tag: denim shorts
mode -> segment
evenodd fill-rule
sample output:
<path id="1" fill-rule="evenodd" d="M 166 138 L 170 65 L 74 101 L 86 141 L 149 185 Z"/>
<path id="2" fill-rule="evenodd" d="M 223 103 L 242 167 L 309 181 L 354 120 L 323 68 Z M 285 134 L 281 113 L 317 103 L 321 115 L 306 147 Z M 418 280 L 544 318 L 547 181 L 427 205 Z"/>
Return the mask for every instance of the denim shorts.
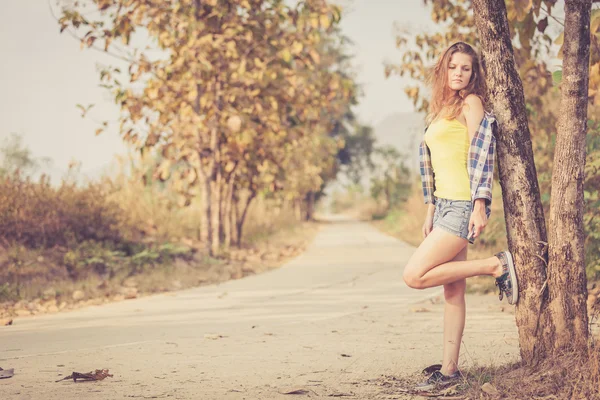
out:
<path id="1" fill-rule="evenodd" d="M 469 232 L 469 222 L 472 210 L 472 205 L 471 201 L 457 200 L 451 200 L 440 198 L 436 198 L 435 209 L 433 221 L 433 227 L 439 227 L 459 237 L 466 239 L 472 244 L 474 243 L 474 238 L 467 239 Z"/>

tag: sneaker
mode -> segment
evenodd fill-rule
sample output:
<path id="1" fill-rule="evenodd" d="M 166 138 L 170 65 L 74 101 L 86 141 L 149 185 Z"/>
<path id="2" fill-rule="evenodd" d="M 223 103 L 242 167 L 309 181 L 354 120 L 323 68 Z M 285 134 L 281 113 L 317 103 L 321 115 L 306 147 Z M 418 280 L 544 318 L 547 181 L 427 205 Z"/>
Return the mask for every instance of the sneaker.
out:
<path id="1" fill-rule="evenodd" d="M 414 387 L 415 390 L 420 391 L 428 391 L 445 387 L 451 385 L 460 381 L 462 377 L 461 372 L 457 371 L 451 375 L 444 375 L 439 370 L 433 372 L 425 381 L 418 384 Z"/>
<path id="2" fill-rule="evenodd" d="M 509 251 L 503 251 L 494 255 L 501 261 L 503 273 L 500 277 L 496 278 L 496 285 L 499 289 L 499 298 L 501 302 L 505 294 L 509 304 L 513 305 L 517 303 L 518 299 L 518 286 L 516 272 L 512 255 Z"/>

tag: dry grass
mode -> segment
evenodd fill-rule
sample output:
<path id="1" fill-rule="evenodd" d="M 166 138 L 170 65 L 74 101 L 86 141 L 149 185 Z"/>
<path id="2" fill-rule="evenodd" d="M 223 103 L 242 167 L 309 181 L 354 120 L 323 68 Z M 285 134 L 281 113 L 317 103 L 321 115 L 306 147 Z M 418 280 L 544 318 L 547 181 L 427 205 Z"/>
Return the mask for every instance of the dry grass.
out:
<path id="1" fill-rule="evenodd" d="M 517 363 L 498 367 L 473 367 L 466 372 L 466 382 L 459 392 L 464 399 L 495 398 L 510 399 L 543 399 L 547 400 L 578 399 L 592 400 L 600 399 L 600 352 L 597 347 L 600 343 L 596 343 L 585 356 L 569 354 L 557 355 L 534 367 L 523 366 Z M 495 396 L 486 395 L 482 389 L 484 383 L 489 383 L 500 393 Z"/>
<path id="2" fill-rule="evenodd" d="M 522 400 L 600 400 L 600 353 L 598 343 L 590 348 L 589 355 L 563 354 L 546 360 L 539 365 L 532 367 L 516 363 L 499 366 L 484 366 L 474 365 L 467 368 L 460 368 L 464 378 L 455 385 L 426 392 L 418 392 L 413 389 L 416 383 L 421 382 L 427 374 L 416 373 L 408 376 L 384 376 L 374 381 L 366 382 L 378 386 L 383 394 L 394 396 L 404 395 L 417 396 L 409 398 L 434 398 L 460 400 L 499 399 Z"/>
<path id="3" fill-rule="evenodd" d="M 75 305 L 71 295 L 77 290 L 85 292 L 85 301 L 121 299 L 127 285 L 134 288 L 138 295 L 173 290 L 239 278 L 271 268 L 298 254 L 315 235 L 317 225 L 297 221 L 291 205 L 258 197 L 249 210 L 244 228 L 244 238 L 241 248 L 224 249 L 218 259 L 207 256 L 206 245 L 199 240 L 199 228 L 203 214 L 198 195 L 187 208 L 178 207 L 178 200 L 169 183 L 143 181 L 141 177 L 152 160 L 123 159 L 112 176 L 82 185 L 66 182 L 56 187 L 45 180 L 37 182 L 8 178 L 1 181 L 0 228 L 0 300 L 0 315 L 18 303 L 28 304 L 51 295 L 53 303 Z M 36 305 L 31 312 L 41 312 Z"/>

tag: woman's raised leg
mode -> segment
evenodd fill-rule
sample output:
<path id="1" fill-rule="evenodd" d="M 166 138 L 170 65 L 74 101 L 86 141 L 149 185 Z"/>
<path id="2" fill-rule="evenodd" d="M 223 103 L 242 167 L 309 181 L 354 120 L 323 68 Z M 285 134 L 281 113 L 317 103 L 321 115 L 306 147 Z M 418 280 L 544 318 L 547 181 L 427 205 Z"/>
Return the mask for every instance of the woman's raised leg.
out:
<path id="1" fill-rule="evenodd" d="M 456 255 L 467 246 L 467 240 L 452 234 L 440 228 L 436 227 L 431 231 L 412 256 L 405 267 L 403 275 L 404 280 L 409 287 L 421 289 L 449 284 L 472 276 L 487 275 L 498 277 L 502 275 L 502 265 L 499 259 L 495 256 L 484 259 L 465 261 L 452 261 Z"/>

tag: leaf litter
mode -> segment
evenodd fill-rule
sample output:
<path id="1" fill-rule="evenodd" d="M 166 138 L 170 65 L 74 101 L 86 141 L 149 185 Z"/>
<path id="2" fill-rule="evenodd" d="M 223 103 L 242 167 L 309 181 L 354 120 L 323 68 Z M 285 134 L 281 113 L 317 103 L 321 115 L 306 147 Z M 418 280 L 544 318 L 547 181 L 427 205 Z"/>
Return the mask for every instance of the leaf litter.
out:
<path id="1" fill-rule="evenodd" d="M 109 373 L 109 369 L 104 369 L 98 370 L 98 369 L 93 372 L 85 373 L 74 372 L 70 375 L 61 379 L 55 382 L 60 382 L 64 380 L 73 379 L 74 382 L 77 382 L 78 379 L 82 381 L 98 381 L 103 380 L 108 377 L 113 377 L 113 375 Z"/>
<path id="2" fill-rule="evenodd" d="M 4 369 L 0 367 L 0 379 L 5 379 L 10 378 L 14 376 L 14 368 L 9 369 L 5 370 Z"/>

